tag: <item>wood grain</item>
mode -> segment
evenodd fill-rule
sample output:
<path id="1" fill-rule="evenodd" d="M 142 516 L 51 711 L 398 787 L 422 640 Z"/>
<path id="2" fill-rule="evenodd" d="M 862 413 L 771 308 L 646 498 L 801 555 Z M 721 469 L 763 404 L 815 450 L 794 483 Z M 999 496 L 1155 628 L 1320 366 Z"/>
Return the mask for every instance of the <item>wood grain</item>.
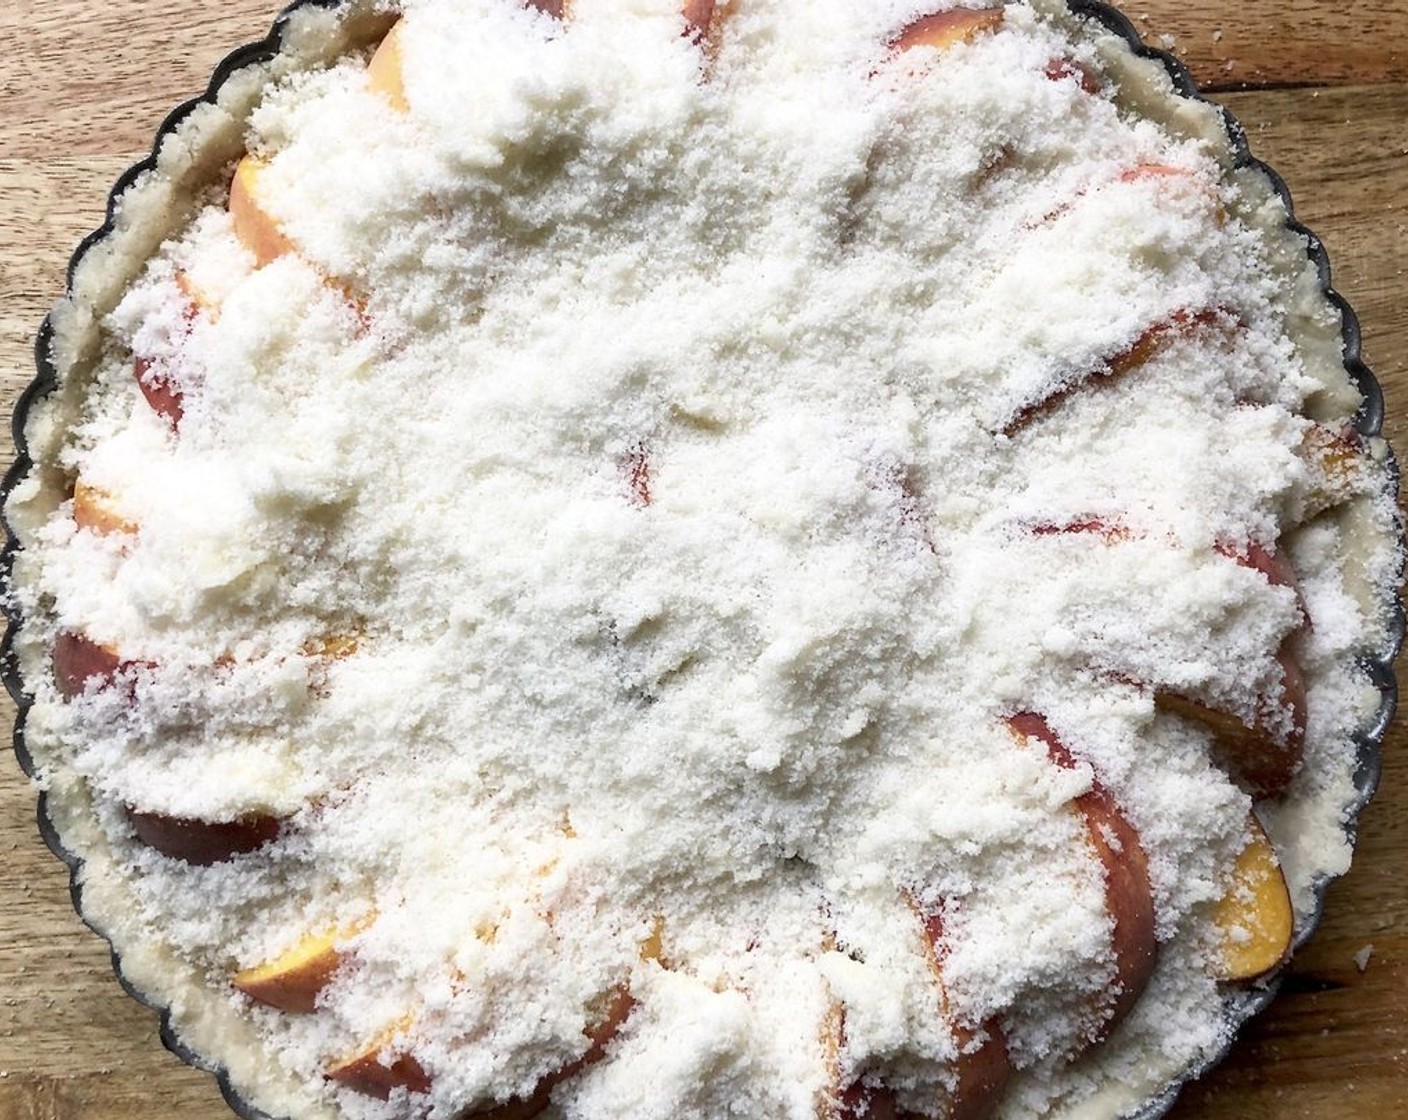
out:
<path id="1" fill-rule="evenodd" d="M 1127 2 L 1121 5 L 1148 43 L 1171 51 L 1190 68 L 1201 88 L 1213 90 L 1376 84 L 1408 81 L 1408 46 L 1403 29 L 1408 22 L 1408 0 L 1379 0 L 1369 3 L 1344 4 L 1313 0 L 1244 0 L 1240 4 L 1216 0 L 1190 0 L 1185 4 Z"/>
<path id="2" fill-rule="evenodd" d="M 1202 0 L 1148 0 L 1129 6 L 1136 25 L 1157 43 L 1161 34 L 1205 85 L 1262 87 L 1223 98 L 1247 127 L 1255 152 L 1281 170 L 1293 190 L 1301 217 L 1324 237 L 1335 263 L 1337 283 L 1362 316 L 1366 354 L 1386 387 L 1391 439 L 1408 449 L 1408 278 L 1408 0 L 1352 5 L 1303 0 L 1252 0 L 1238 5 Z M 262 36 L 277 0 L 165 0 L 10 0 L 0 16 L 0 213 L 0 387 L 6 413 L 31 374 L 32 333 L 61 286 L 67 256 L 81 236 L 100 222 L 107 188 L 119 172 L 142 155 L 166 110 L 202 89 L 214 63 L 234 45 Z M 1355 868 L 1331 889 L 1325 924 L 1295 963 L 1277 1004 L 1245 1033 L 1229 1061 L 1183 1096 L 1172 1114 L 1177 1120 L 1408 1120 L 1408 732 L 1400 719 L 1389 736 L 1381 792 L 1364 814 Z M 46 851 L 34 827 L 34 796 L 11 758 L 0 758 L 0 1112 L 0 1120 L 131 1120 L 180 1115 L 185 1120 L 230 1120 L 212 1078 L 186 1067 L 159 1046 L 154 1015 L 121 993 L 111 974 L 106 948 L 73 916 L 64 868 Z M 1366 968 L 1356 966 L 1356 954 L 1373 945 Z"/>

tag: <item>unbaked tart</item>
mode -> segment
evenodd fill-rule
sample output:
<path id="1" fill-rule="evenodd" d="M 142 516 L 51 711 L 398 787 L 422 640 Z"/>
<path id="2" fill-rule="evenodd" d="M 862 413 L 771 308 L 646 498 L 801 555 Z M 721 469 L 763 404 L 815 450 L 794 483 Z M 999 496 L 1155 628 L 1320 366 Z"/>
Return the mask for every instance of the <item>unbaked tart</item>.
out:
<path id="1" fill-rule="evenodd" d="M 1319 886 L 1349 865 L 1347 822 L 1372 781 L 1372 739 L 1385 722 L 1400 536 L 1376 393 L 1317 249 L 1231 124 L 1101 7 L 1041 0 L 998 6 L 847 0 L 351 0 L 298 5 L 164 128 L 155 156 L 119 186 L 109 224 L 83 252 L 41 340 L 43 375 L 21 409 L 26 452 L 10 478 L 12 647 L 24 690 L 23 747 L 92 921 L 192 1058 L 221 1072 L 239 1109 L 295 1118 L 939 1120 L 1153 1116 L 1217 1053 L 1316 919 Z"/>

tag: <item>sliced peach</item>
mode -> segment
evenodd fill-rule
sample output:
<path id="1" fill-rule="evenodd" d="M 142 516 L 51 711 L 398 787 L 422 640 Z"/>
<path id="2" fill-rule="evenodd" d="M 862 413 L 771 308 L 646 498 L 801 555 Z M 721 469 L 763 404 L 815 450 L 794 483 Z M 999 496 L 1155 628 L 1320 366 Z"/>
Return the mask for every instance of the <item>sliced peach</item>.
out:
<path id="1" fill-rule="evenodd" d="M 66 699 L 72 699 L 83 694 L 89 685 L 95 681 L 99 688 L 109 686 L 125 664 L 112 646 L 95 642 L 83 635 L 72 631 L 65 631 L 58 636 L 51 657 L 51 663 L 57 690 Z"/>
<path id="2" fill-rule="evenodd" d="M 186 316 L 187 322 L 192 321 L 200 315 L 215 316 L 218 310 L 216 301 L 201 289 L 185 270 L 177 270 L 175 277 L 176 284 L 188 302 Z"/>
<path id="3" fill-rule="evenodd" d="M 1179 310 L 1147 328 L 1126 348 L 1104 359 L 1100 367 L 1074 379 L 1042 398 L 1020 408 L 1001 428 L 999 434 L 1012 435 L 1032 420 L 1053 410 L 1073 393 L 1093 380 L 1119 377 L 1145 365 L 1176 340 L 1202 328 L 1219 325 L 1227 321 L 1227 313 L 1221 309 L 1206 309 L 1198 311 Z"/>
<path id="4" fill-rule="evenodd" d="M 602 1058 L 608 1046 L 623 1026 L 636 1003 L 627 982 L 608 992 L 602 1014 L 584 1032 L 588 1046 L 578 1058 L 542 1078 L 528 1094 L 459 1113 L 459 1120 L 530 1120 L 548 1107 L 552 1091 L 556 1086 Z M 405 1053 L 404 1038 L 411 1020 L 405 1020 L 386 1032 L 357 1054 L 338 1063 L 326 1071 L 326 1076 L 364 1094 L 386 1099 L 394 1088 L 403 1087 L 413 1092 L 427 1092 L 433 1081 L 411 1055 Z M 661 925 L 657 922 L 639 950 L 643 960 L 659 960 L 661 956 Z"/>
<path id="5" fill-rule="evenodd" d="M 921 925 L 927 960 L 939 992 L 941 1011 L 950 1024 L 958 1052 L 952 1068 L 954 1084 L 942 1114 L 948 1120 L 985 1120 L 993 1114 L 1014 1072 L 1004 1034 L 994 1020 L 975 1030 L 953 1017 L 942 965 L 946 952 L 942 911 L 925 915 L 913 899 L 908 901 Z M 827 1085 L 818 1103 L 818 1120 L 919 1120 L 932 1114 L 927 1110 L 917 1115 L 900 1107 L 893 1089 L 864 1072 L 847 1082 L 842 1057 L 846 1043 L 846 1017 L 844 1004 L 833 1002 L 821 1027 L 823 1058 L 827 1071 Z"/>
<path id="6" fill-rule="evenodd" d="M 134 533 L 138 526 L 119 512 L 110 494 L 105 491 L 89 485 L 80 477 L 74 484 L 72 515 L 75 523 L 78 527 L 101 535 L 127 533 Z"/>
<path id="7" fill-rule="evenodd" d="M 588 1042 L 587 1050 L 575 1060 L 541 1078 L 529 1094 L 462 1115 L 487 1120 L 531 1120 L 547 1108 L 554 1088 L 603 1058 L 610 1043 L 617 1036 L 632 1012 L 636 1002 L 628 983 L 623 983 L 610 992 L 601 1016 L 584 1031 Z M 640 949 L 641 960 L 660 960 L 662 953 L 662 927 L 658 921 Z"/>
<path id="8" fill-rule="evenodd" d="M 359 1052 L 329 1067 L 324 1073 L 327 1078 L 364 1095 L 387 1100 L 395 1089 L 405 1089 L 412 1093 L 427 1093 L 432 1085 L 432 1078 L 408 1050 L 406 1034 L 411 1024 L 408 1019 L 390 1027 Z"/>
<path id="9" fill-rule="evenodd" d="M 257 265 L 261 267 L 283 255 L 294 251 L 294 245 L 283 232 L 279 223 L 259 201 L 259 179 L 268 163 L 255 155 L 247 155 L 238 162 L 232 182 L 228 205 L 236 236 L 255 257 Z"/>
<path id="10" fill-rule="evenodd" d="M 389 31 L 373 55 L 367 67 L 368 88 L 383 96 L 397 112 L 406 113 L 410 108 L 405 96 L 403 74 L 402 21 L 398 21 Z"/>
<path id="11" fill-rule="evenodd" d="M 147 357 L 138 355 L 134 361 L 134 376 L 145 399 L 154 412 L 168 420 L 173 430 L 178 427 L 184 415 L 184 401 L 182 391 L 174 384 L 165 366 Z M 183 318 L 188 326 L 204 315 L 213 319 L 216 313 L 215 302 L 203 293 L 185 271 L 176 271 L 175 282 L 184 300 Z"/>
<path id="12" fill-rule="evenodd" d="M 1257 714 L 1251 718 L 1220 710 L 1199 699 L 1164 689 L 1155 691 L 1155 704 L 1161 709 L 1201 723 L 1215 736 L 1223 764 L 1258 797 L 1282 796 L 1300 768 L 1303 758 L 1307 717 L 1307 688 L 1294 648 L 1299 635 L 1308 625 L 1308 616 L 1302 602 L 1300 627 L 1286 637 L 1275 657 L 1279 672 L 1277 695 L 1262 698 Z M 1291 589 L 1301 599 L 1295 571 L 1284 552 L 1253 543 L 1237 549 L 1219 545 L 1219 551 L 1241 564 L 1262 574 L 1271 584 Z"/>
<path id="13" fill-rule="evenodd" d="M 1104 1038 L 1137 1002 L 1154 970 L 1157 954 L 1154 902 L 1147 855 L 1137 834 L 1114 799 L 1097 777 L 1089 791 L 1075 799 L 1074 806 L 1084 817 L 1090 841 L 1104 870 L 1106 905 L 1114 923 L 1112 943 L 1116 966 L 1115 990 L 1094 1041 Z M 1067 769 L 1075 769 L 1078 762 L 1040 713 L 1022 712 L 1008 717 L 1007 724 L 1019 741 L 1040 743 L 1053 763 Z"/>
<path id="14" fill-rule="evenodd" d="M 1142 163 L 1121 172 L 1116 181 L 1123 183 L 1144 182 L 1159 180 L 1172 181 L 1182 180 L 1204 195 L 1214 205 L 1217 224 L 1225 223 L 1226 214 L 1214 186 L 1192 169 L 1175 165 L 1156 163 Z"/>
<path id="15" fill-rule="evenodd" d="M 1005 16 L 1001 6 L 971 9 L 957 8 L 921 17 L 910 23 L 893 38 L 890 45 L 893 50 L 901 52 L 918 47 L 926 47 L 943 50 L 962 42 L 970 42 L 981 34 L 999 28 Z"/>
<path id="16" fill-rule="evenodd" d="M 291 1013 L 309 1013 L 315 1010 L 317 998 L 343 961 L 342 944 L 366 923 L 360 923 L 354 927 L 334 929 L 306 935 L 287 950 L 263 964 L 242 970 L 231 979 L 234 987 L 259 1002 Z"/>
<path id="17" fill-rule="evenodd" d="M 976 1031 L 951 1016 L 943 972 L 943 962 L 946 952 L 943 910 L 939 910 L 922 916 L 927 957 L 935 982 L 939 985 L 945 1015 L 949 1017 L 959 1053 L 954 1066 L 956 1081 L 948 1105 L 947 1120 L 987 1120 L 998 1106 L 1009 1082 L 1015 1073 L 1000 1024 L 991 1019 Z"/>
<path id="18" fill-rule="evenodd" d="M 1218 309 L 1205 309 L 1197 311 L 1178 310 L 1174 312 L 1166 319 L 1149 327 L 1126 349 L 1106 360 L 1105 370 L 1106 376 L 1117 376 L 1145 364 L 1179 337 L 1185 336 L 1196 328 L 1215 325 L 1223 320 L 1225 313 Z"/>
<path id="19" fill-rule="evenodd" d="M 1256 817 L 1252 814 L 1248 819 L 1249 841 L 1234 863 L 1227 889 L 1214 908 L 1213 922 L 1221 937 L 1216 976 L 1219 980 L 1246 983 L 1275 971 L 1289 957 L 1294 931 L 1294 914 L 1288 889 L 1274 849 Z"/>
<path id="20" fill-rule="evenodd" d="M 1126 169 L 1117 176 L 1118 182 L 1136 182 L 1163 178 L 1169 179 L 1196 178 L 1196 174 L 1188 168 L 1174 165 L 1155 163 L 1142 163 Z"/>
<path id="21" fill-rule="evenodd" d="M 701 44 L 709 41 L 714 30 L 715 21 L 719 14 L 720 6 L 716 0 L 683 0 L 681 10 L 684 26 L 683 36 L 693 41 Z"/>
<path id="22" fill-rule="evenodd" d="M 821 1024 L 820 1038 L 827 1079 L 816 1101 L 816 1120 L 899 1120 L 900 1115 L 893 1091 L 884 1085 L 867 1081 L 863 1075 L 847 1082 L 843 1059 L 846 1043 L 846 1013 L 844 1004 L 833 999 Z"/>
<path id="23" fill-rule="evenodd" d="M 184 412 L 183 394 L 180 389 L 173 385 L 168 375 L 147 358 L 137 357 L 134 363 L 134 375 L 140 390 L 152 410 L 169 421 L 173 429 L 180 425 Z"/>
<path id="24" fill-rule="evenodd" d="M 1299 452 L 1311 470 L 1312 481 L 1307 491 L 1302 517 L 1307 520 L 1349 500 L 1364 484 L 1368 459 L 1362 439 L 1352 426 L 1338 430 L 1316 423 L 1305 431 Z"/>
<path id="25" fill-rule="evenodd" d="M 252 813 L 227 821 L 212 821 L 147 812 L 128 806 L 125 813 L 135 835 L 142 843 L 166 856 L 197 866 L 210 866 L 256 850 L 277 839 L 281 831 L 282 820 L 266 813 Z"/>
<path id="26" fill-rule="evenodd" d="M 1269 548 L 1254 541 L 1243 546 L 1219 545 L 1217 551 L 1244 566 L 1260 573 L 1274 586 L 1287 587 L 1295 590 L 1299 599 L 1298 581 L 1294 568 L 1284 551 L 1278 548 Z"/>
<path id="27" fill-rule="evenodd" d="M 524 6 L 537 10 L 555 19 L 565 20 L 570 13 L 570 0 L 524 0 Z"/>
<path id="28" fill-rule="evenodd" d="M 1053 81 L 1075 80 L 1083 91 L 1090 94 L 1097 94 L 1102 90 L 1102 84 L 1100 78 L 1091 68 L 1082 63 L 1059 56 L 1049 59 L 1045 71 L 1046 78 Z"/>
<path id="29" fill-rule="evenodd" d="M 1282 796 L 1300 769 L 1303 760 L 1307 714 L 1307 694 L 1303 671 L 1287 644 L 1276 655 L 1280 676 L 1280 698 L 1264 701 L 1257 715 L 1250 720 L 1215 708 L 1203 702 L 1166 689 L 1155 691 L 1155 704 L 1159 709 L 1201 723 L 1214 735 L 1222 764 L 1258 798 Z"/>

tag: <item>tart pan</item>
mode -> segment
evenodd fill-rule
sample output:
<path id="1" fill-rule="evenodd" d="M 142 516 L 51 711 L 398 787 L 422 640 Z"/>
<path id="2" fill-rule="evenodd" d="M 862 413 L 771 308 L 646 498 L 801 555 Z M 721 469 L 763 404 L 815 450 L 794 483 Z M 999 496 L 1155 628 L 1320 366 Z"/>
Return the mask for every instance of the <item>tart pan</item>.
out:
<path id="1" fill-rule="evenodd" d="M 1383 391 L 1362 358 L 1360 327 L 1351 306 L 1332 286 L 1329 259 L 1320 240 L 1294 218 L 1289 191 L 1278 173 L 1251 155 L 1244 129 L 1226 109 L 1202 97 L 1186 68 L 1172 54 L 1146 45 L 1126 16 L 1100 0 L 1065 0 L 1072 14 L 1093 21 L 1125 41 L 1135 56 L 1161 65 L 1179 96 L 1211 107 L 1221 120 L 1231 158 L 1230 170 L 1254 172 L 1285 205 L 1287 230 L 1299 238 L 1318 278 L 1320 292 L 1339 315 L 1344 370 L 1363 400 L 1352 420 L 1355 431 L 1366 439 L 1380 438 L 1384 412 Z M 337 9 L 343 0 L 296 0 L 278 16 L 265 39 L 237 48 L 217 65 L 204 94 L 175 108 L 158 128 L 151 155 L 122 174 L 110 191 L 104 223 L 80 242 L 68 265 L 66 287 L 72 297 L 78 266 L 118 228 L 120 199 L 135 183 L 156 169 L 160 150 L 197 109 L 215 105 L 223 88 L 286 51 L 304 14 Z M 1354 841 L 1359 814 L 1379 783 L 1382 743 L 1393 718 L 1398 697 L 1393 665 L 1407 630 L 1403 605 L 1396 597 L 1383 605 L 1384 647 L 1361 657 L 1361 670 L 1380 699 L 1375 713 L 1352 737 L 1355 748 L 1354 797 L 1344 810 L 1347 836 Z M 1186 1070 L 1155 1096 L 1122 1115 L 1122 1120 L 1157 1120 L 1167 1114 L 1184 1085 L 1202 1076 L 1226 1057 L 1241 1026 L 1273 1001 L 1284 965 L 1278 973 L 1252 985 L 1229 991 L 1224 1000 L 1225 1043 L 1200 1063 Z M 32 406 L 59 386 L 53 351 L 57 326 L 52 311 L 40 327 L 35 346 L 36 375 L 19 398 L 11 421 L 17 455 L 0 485 L 0 506 L 7 507 L 12 491 L 32 468 L 25 431 Z M 159 1014 L 162 1044 L 188 1065 L 212 1074 L 232 1111 L 246 1120 L 276 1120 L 244 1098 L 233 1086 L 226 1069 L 184 1044 L 172 1026 L 169 1011 L 126 977 L 120 954 L 110 951 L 117 980 L 130 996 Z M 23 621 L 6 598 L 8 623 L 0 649 L 0 678 L 17 706 L 13 749 L 24 773 L 33 778 L 37 769 L 26 744 L 25 727 L 32 699 L 25 690 L 13 641 Z M 70 869 L 70 893 L 76 913 L 98 936 L 108 936 L 85 912 L 82 885 L 84 861 L 65 845 L 42 790 L 38 798 L 38 831 L 48 846 Z M 1314 903 L 1293 945 L 1298 950 L 1318 927 L 1330 878 L 1322 875 L 1313 883 Z M 19 543 L 4 508 L 6 541 L 0 560 L 0 575 L 7 583 Z M 1388 486 L 1398 488 L 1398 469 L 1390 449 L 1382 465 Z M 1400 566 L 1406 543 L 1400 535 Z"/>

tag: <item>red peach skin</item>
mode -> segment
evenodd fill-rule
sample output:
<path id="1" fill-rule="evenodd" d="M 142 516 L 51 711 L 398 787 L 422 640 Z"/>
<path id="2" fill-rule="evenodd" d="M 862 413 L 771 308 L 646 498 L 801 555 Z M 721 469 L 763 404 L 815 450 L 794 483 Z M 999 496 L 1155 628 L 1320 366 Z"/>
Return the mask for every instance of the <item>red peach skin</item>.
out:
<path id="1" fill-rule="evenodd" d="M 408 1024 L 403 1022 L 389 1029 L 360 1052 L 328 1068 L 324 1073 L 327 1078 L 366 1096 L 387 1100 L 396 1089 L 405 1089 L 411 1093 L 424 1094 L 433 1086 L 432 1078 L 415 1058 L 403 1049 L 403 1037 Z"/>
<path id="2" fill-rule="evenodd" d="M 710 40 L 720 7 L 716 0 L 683 0 L 681 11 L 684 24 L 683 35 L 694 42 L 702 44 Z"/>
<path id="3" fill-rule="evenodd" d="M 254 851 L 277 839 L 283 824 L 279 818 L 263 813 L 248 814 L 232 820 L 219 822 L 147 812 L 129 807 L 126 814 L 136 836 L 142 843 L 166 856 L 196 866 L 210 866 Z"/>
<path id="4" fill-rule="evenodd" d="M 235 974 L 231 982 L 235 988 L 261 1003 L 292 1013 L 310 1013 L 315 1010 L 317 999 L 345 959 L 340 945 L 358 928 L 334 929 L 307 934 L 291 947 L 268 961 Z"/>
<path id="5" fill-rule="evenodd" d="M 83 694 L 90 682 L 97 682 L 99 688 L 110 685 L 124 664 L 113 647 L 95 642 L 83 635 L 69 630 L 58 635 L 52 654 L 52 667 L 57 690 L 66 699 L 72 699 Z"/>
<path id="6" fill-rule="evenodd" d="M 996 1020 L 988 1020 L 978 1032 L 955 1020 L 952 1030 L 960 1053 L 955 1065 L 956 1082 L 948 1107 L 947 1120 L 987 1120 L 997 1107 L 1014 1073 L 1004 1034 Z M 923 916 L 925 941 L 929 951 L 929 964 L 936 981 L 946 993 L 942 971 L 946 948 L 943 910 Z M 946 994 L 943 1001 L 946 1014 L 949 1008 Z"/>
<path id="7" fill-rule="evenodd" d="M 178 427 L 184 415 L 184 403 L 182 391 L 173 385 L 168 375 L 155 369 L 151 360 L 138 357 L 134 363 L 134 375 L 142 395 L 154 412 L 168 420 L 173 429 Z"/>
<path id="8" fill-rule="evenodd" d="M 1302 518 L 1308 520 L 1349 500 L 1364 488 L 1366 483 L 1372 484 L 1373 474 L 1367 469 L 1371 461 L 1362 437 L 1352 426 L 1337 430 L 1318 423 L 1307 429 L 1302 439 L 1300 452 L 1314 476 L 1307 492 Z"/>

